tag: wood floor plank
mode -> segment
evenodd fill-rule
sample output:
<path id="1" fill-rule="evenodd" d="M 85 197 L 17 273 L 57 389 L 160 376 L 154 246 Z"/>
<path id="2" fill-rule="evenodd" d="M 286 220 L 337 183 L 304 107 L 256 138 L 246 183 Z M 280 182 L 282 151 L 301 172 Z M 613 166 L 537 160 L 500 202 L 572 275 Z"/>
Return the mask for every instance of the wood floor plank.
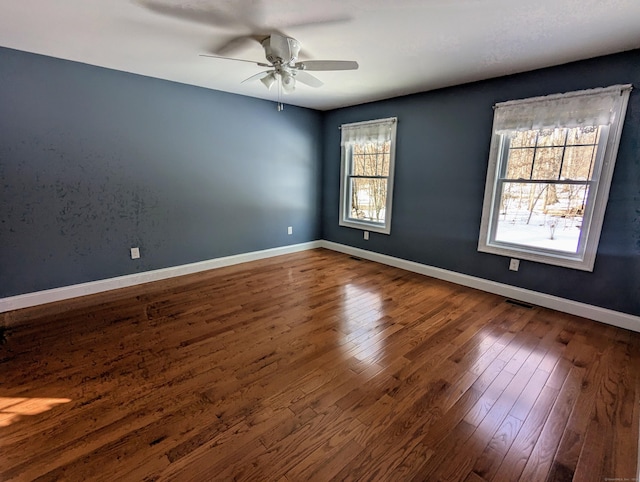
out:
<path id="1" fill-rule="evenodd" d="M 322 249 L 316 249 L 2 314 L 0 321 L 9 325 L 8 342 L 0 347 L 0 481 L 111 480 L 260 480 L 285 482 L 303 480 L 398 480 L 471 482 L 557 480 L 598 480 L 636 477 L 640 413 L 640 334 L 541 308 L 517 306 L 491 294 Z"/>
<path id="2" fill-rule="evenodd" d="M 584 369 L 573 367 L 569 372 L 560 391 L 550 414 L 546 421 L 541 433 L 529 458 L 521 476 L 521 480 L 534 481 L 545 481 L 554 461 L 560 440 L 564 432 L 569 415 L 572 411 L 578 397 Z"/>

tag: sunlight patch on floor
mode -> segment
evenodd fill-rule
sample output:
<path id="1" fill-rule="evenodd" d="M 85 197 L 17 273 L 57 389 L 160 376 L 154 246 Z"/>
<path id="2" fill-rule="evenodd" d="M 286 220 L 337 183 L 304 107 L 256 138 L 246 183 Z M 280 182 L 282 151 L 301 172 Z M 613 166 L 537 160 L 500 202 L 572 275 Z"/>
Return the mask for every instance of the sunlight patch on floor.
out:
<path id="1" fill-rule="evenodd" d="M 0 427 L 6 427 L 18 421 L 21 416 L 31 416 L 46 412 L 58 405 L 71 402 L 71 399 L 65 398 L 20 398 L 0 397 Z"/>

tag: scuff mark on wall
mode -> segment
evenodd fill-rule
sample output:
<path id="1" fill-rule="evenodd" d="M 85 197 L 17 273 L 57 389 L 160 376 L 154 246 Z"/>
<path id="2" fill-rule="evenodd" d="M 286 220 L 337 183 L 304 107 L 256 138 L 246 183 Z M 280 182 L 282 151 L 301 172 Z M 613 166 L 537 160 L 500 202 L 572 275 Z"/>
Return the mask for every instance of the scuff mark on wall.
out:
<path id="1" fill-rule="evenodd" d="M 59 133 L 54 137 L 58 143 L 43 143 L 39 137 L 32 137 L 19 143 L 18 149 L 4 143 L 0 146 L 0 184 L 4 187 L 0 196 L 3 207 L 1 221 L 0 242 L 4 249 L 25 254 L 31 243 L 40 245 L 39 250 L 28 253 L 44 264 L 60 255 L 60 249 L 79 259 L 112 252 L 119 248 L 123 250 L 131 244 L 140 245 L 144 243 L 144 234 L 162 214 L 157 210 L 160 203 L 159 194 L 153 187 L 127 175 L 126 165 L 114 152 L 111 157 L 90 150 L 83 140 L 76 139 L 68 146 L 69 134 Z M 147 263 L 143 259 L 135 268 L 143 271 Z M 48 232 L 46 241 L 40 238 Z"/>

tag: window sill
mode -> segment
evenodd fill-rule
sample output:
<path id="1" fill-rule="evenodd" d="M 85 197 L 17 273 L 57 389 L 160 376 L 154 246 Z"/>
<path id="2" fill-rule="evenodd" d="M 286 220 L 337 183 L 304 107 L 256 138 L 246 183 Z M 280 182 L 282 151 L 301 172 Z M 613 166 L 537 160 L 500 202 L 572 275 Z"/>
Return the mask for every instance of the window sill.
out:
<path id="1" fill-rule="evenodd" d="M 390 235 L 390 226 L 385 226 L 380 224 L 363 221 L 349 220 L 340 220 L 339 225 L 346 227 L 383 234 Z"/>

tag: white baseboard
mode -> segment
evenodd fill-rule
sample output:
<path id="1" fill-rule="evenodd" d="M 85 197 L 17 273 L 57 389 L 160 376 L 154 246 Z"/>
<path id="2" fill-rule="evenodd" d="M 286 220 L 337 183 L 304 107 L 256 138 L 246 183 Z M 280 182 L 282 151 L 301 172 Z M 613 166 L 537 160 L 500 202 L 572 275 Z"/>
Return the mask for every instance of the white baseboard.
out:
<path id="1" fill-rule="evenodd" d="M 590 319 L 640 333 L 640 317 L 558 297 L 504 284 L 479 278 L 386 255 L 323 240 L 320 245 L 325 248 L 377 262 L 435 278 L 440 279 L 531 304 L 548 308 Z"/>
<path id="2" fill-rule="evenodd" d="M 634 331 L 640 332 L 640 317 L 521 288 L 491 281 L 377 253 L 328 241 L 321 240 L 213 259 L 195 263 L 112 278 L 9 297 L 0 299 L 0 313 L 112 290 L 242 263 L 321 247 L 366 259 L 376 262 L 503 296 L 509 298 L 579 316 Z"/>
<path id="3" fill-rule="evenodd" d="M 0 299 L 0 313 L 78 297 L 165 279 L 247 262 L 321 247 L 320 241 L 309 242 L 224 257 L 183 265 L 90 282 L 3 298 Z"/>

